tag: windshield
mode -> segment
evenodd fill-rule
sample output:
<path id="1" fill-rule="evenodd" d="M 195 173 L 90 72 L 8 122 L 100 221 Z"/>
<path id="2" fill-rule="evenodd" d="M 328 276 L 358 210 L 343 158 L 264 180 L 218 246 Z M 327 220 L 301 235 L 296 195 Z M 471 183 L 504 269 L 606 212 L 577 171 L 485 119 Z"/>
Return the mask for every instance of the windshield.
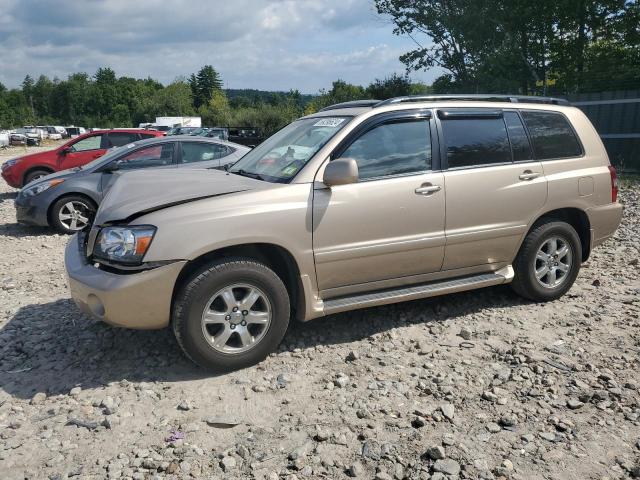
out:
<path id="1" fill-rule="evenodd" d="M 249 152 L 230 168 L 229 172 L 273 182 L 285 183 L 295 176 L 302 167 L 340 130 L 349 122 L 350 117 L 316 117 L 298 120 L 290 124 L 269 138 Z"/>

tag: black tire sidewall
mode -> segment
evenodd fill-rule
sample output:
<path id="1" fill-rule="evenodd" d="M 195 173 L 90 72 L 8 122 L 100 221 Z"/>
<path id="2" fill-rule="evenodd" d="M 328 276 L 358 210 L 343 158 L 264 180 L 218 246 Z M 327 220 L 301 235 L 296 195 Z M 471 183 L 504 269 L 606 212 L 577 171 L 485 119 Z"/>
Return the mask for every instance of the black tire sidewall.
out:
<path id="1" fill-rule="evenodd" d="M 26 175 L 24 179 L 23 186 L 25 186 L 33 181 L 35 176 L 45 176 L 51 174 L 51 172 L 44 170 L 34 170 Z"/>
<path id="2" fill-rule="evenodd" d="M 87 207 L 95 212 L 96 208 L 90 200 L 82 196 L 76 195 L 72 195 L 70 196 L 65 196 L 58 199 L 53 205 L 50 212 L 50 217 L 49 219 L 51 226 L 61 233 L 68 234 L 74 234 L 78 232 L 76 231 L 68 229 L 59 221 L 59 212 L 63 205 L 71 201 L 81 202 L 87 206 Z"/>
<path id="3" fill-rule="evenodd" d="M 274 272 L 264 265 L 250 260 L 230 260 L 200 270 L 186 282 L 175 303 L 173 325 L 178 342 L 188 356 L 197 364 L 212 371 L 229 371 L 244 368 L 259 362 L 275 351 L 285 334 L 288 327 L 290 315 L 290 305 L 288 293 L 282 281 Z M 259 288 L 268 298 L 272 311 L 272 319 L 267 331 L 259 343 L 246 352 L 235 354 L 227 354 L 215 351 L 205 339 L 202 331 L 201 320 L 204 309 L 214 293 L 230 284 L 245 283 Z"/>
<path id="4" fill-rule="evenodd" d="M 527 297 L 537 301 L 548 301 L 556 299 L 565 294 L 572 286 L 579 272 L 582 259 L 582 251 L 580 238 L 574 228 L 566 222 L 552 221 L 539 226 L 532 231 L 527 238 L 525 247 L 520 253 L 517 265 L 517 281 L 521 283 L 521 288 Z M 572 255 L 572 263 L 568 277 L 562 284 L 554 288 L 546 288 L 539 284 L 535 276 L 534 260 L 538 251 L 545 241 L 552 236 L 558 236 L 567 241 Z"/>

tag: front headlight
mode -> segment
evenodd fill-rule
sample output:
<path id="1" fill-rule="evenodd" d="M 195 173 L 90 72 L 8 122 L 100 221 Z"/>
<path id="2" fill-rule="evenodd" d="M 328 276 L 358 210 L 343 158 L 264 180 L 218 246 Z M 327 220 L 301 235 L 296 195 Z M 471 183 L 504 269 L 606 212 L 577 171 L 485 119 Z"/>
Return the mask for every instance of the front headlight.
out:
<path id="1" fill-rule="evenodd" d="M 151 243 L 156 231 L 156 227 L 145 225 L 141 226 L 106 227 L 100 230 L 96 239 L 93 252 L 94 257 L 116 263 L 129 264 L 140 264 Z"/>
<path id="2" fill-rule="evenodd" d="M 60 184 L 65 181 L 61 179 L 55 179 L 53 180 L 47 181 L 34 185 L 30 187 L 28 186 L 22 190 L 22 194 L 27 197 L 32 197 L 37 195 L 50 188 Z"/>

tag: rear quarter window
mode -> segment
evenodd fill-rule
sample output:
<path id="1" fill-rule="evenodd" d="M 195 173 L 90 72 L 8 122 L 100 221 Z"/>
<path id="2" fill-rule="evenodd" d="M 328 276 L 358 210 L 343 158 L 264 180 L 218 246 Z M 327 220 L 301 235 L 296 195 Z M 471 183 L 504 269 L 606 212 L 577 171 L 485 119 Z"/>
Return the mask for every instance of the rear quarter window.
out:
<path id="1" fill-rule="evenodd" d="M 566 117 L 563 114 L 555 112 L 533 111 L 521 111 L 522 116 L 531 138 L 536 159 L 543 160 L 577 157 L 582 156 L 582 149 L 578 140 Z"/>

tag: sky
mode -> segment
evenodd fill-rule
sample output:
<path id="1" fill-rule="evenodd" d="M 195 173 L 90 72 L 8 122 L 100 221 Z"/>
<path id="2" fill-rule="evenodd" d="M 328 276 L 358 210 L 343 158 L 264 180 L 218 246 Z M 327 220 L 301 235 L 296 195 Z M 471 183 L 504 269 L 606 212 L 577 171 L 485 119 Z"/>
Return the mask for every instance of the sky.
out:
<path id="1" fill-rule="evenodd" d="M 351 83 L 366 85 L 374 79 L 406 71 L 398 56 L 416 46 L 410 38 L 393 35 L 393 23 L 377 14 L 372 0 L 88 0 L 0 0 L 0 82 L 9 87 L 17 87 L 28 73 L 35 78 L 41 74 L 62 79 L 75 72 L 94 73 L 100 65 L 112 67 L 118 76 L 151 77 L 166 84 L 197 71 L 202 65 L 211 64 L 219 71 L 227 88 L 250 88 L 287 91 L 295 88 L 304 93 L 317 93 L 320 88 L 330 88 L 332 81 L 339 78 Z M 428 72 L 412 72 L 410 78 L 429 83 L 441 73 L 433 70 Z"/>

